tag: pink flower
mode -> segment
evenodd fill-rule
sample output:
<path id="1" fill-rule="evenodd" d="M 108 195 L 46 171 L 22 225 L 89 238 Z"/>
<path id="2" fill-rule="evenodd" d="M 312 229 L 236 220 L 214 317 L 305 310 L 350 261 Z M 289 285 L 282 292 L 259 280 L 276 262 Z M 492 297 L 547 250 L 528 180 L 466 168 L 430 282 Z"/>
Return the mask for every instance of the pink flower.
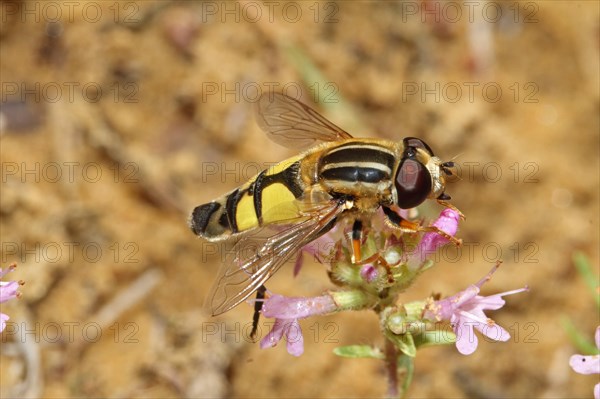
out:
<path id="1" fill-rule="evenodd" d="M 573 355 L 570 359 L 569 364 L 574 371 L 578 373 L 587 375 L 592 374 L 600 374 L 600 354 L 591 356 Z M 595 342 L 598 349 L 600 350 L 600 326 L 596 328 L 595 338 Z M 594 395 L 595 399 L 600 399 L 600 383 L 595 385 L 594 391 Z"/>
<path id="2" fill-rule="evenodd" d="M 375 268 L 373 264 L 369 263 L 361 267 L 360 274 L 364 281 L 368 282 L 369 283 L 373 282 L 377 277 L 378 275 L 377 269 Z"/>
<path id="3" fill-rule="evenodd" d="M 332 230 L 306 245 L 300 250 L 296 259 L 294 267 L 293 272 L 294 277 L 298 275 L 302 266 L 303 262 L 303 253 L 305 252 L 310 255 L 321 263 L 324 263 L 323 258 L 327 252 L 332 250 L 335 246 L 335 241 L 332 236 L 336 229 L 336 225 Z"/>
<path id="4" fill-rule="evenodd" d="M 497 341 L 507 341 L 511 337 L 507 331 L 485 315 L 484 310 L 496 310 L 502 308 L 505 303 L 503 296 L 514 294 L 528 290 L 528 287 L 485 297 L 478 295 L 482 285 L 490 279 L 500 264 L 498 263 L 487 275 L 476 284 L 469 287 L 455 295 L 438 301 L 433 301 L 427 304 L 424 315 L 427 319 L 438 321 L 449 320 L 456 335 L 456 347 L 461 354 L 468 355 L 473 353 L 477 348 L 478 340 L 474 333 L 474 328 L 487 337 Z"/>
<path id="5" fill-rule="evenodd" d="M 408 262 L 409 269 L 414 270 L 426 260 L 428 256 L 436 252 L 441 247 L 450 241 L 445 237 L 436 232 L 429 232 L 424 234 L 419 242 L 415 251 L 411 253 L 411 256 Z M 447 208 L 441 212 L 439 217 L 431 226 L 436 227 L 451 236 L 455 235 L 458 229 L 458 223 L 460 219 L 460 215 L 455 209 Z"/>
<path id="6" fill-rule="evenodd" d="M 263 316 L 271 318 L 275 318 L 275 322 L 270 332 L 261 340 L 260 345 L 261 349 L 276 346 L 281 339 L 285 336 L 287 344 L 287 350 L 291 355 L 300 356 L 304 350 L 303 338 L 298 319 L 304 318 L 315 315 L 330 313 L 336 310 L 337 306 L 330 295 L 326 295 L 312 298 L 296 297 L 285 297 L 275 294 L 265 300 L 262 310 Z"/>
<path id="7" fill-rule="evenodd" d="M 25 284 L 21 281 L 14 281 L 4 282 L 0 281 L 0 303 L 6 302 L 11 299 L 19 297 L 20 294 L 18 290 L 19 286 Z M 6 326 L 6 321 L 9 320 L 9 316 L 0 312 L 0 332 L 3 331 Z M 12 264 L 4 271 L 0 270 L 0 278 L 12 271 L 16 268 L 16 264 Z"/>
<path id="8" fill-rule="evenodd" d="M 302 355 L 304 350 L 302 331 L 297 319 L 276 319 L 271 331 L 261 340 L 260 347 L 263 349 L 276 346 L 279 341 L 285 336 L 287 344 L 286 348 L 289 354 L 296 356 Z"/>

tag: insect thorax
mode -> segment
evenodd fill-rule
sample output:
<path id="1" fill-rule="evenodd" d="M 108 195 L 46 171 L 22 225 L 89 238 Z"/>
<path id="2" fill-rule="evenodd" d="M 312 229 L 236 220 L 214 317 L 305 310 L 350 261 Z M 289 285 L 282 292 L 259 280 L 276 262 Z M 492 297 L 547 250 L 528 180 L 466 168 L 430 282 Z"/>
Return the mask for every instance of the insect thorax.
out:
<path id="1" fill-rule="evenodd" d="M 397 160 L 394 150 L 383 145 L 368 141 L 353 141 L 332 148 L 322 154 L 318 161 L 317 172 L 321 184 L 325 190 L 333 194 L 353 196 L 357 201 L 356 207 L 364 209 L 375 207 L 380 203 L 391 203 L 392 178 Z"/>

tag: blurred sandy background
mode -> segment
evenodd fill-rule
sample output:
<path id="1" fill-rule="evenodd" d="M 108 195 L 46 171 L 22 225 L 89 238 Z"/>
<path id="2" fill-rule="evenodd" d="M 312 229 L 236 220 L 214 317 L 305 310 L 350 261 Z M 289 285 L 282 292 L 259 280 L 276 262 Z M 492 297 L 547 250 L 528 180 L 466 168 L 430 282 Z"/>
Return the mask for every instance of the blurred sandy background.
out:
<path id="1" fill-rule="evenodd" d="M 467 217 L 458 234 L 468 245 L 459 253 L 449 251 L 406 295 L 406 300 L 420 299 L 436 291 L 448 296 L 481 278 L 500 256 L 505 264 L 482 292 L 491 294 L 530 285 L 531 292 L 507 298 L 507 307 L 489 315 L 514 335 L 510 343 L 491 343 L 481 339 L 477 353 L 465 358 L 450 346 L 420 350 L 410 397 L 591 397 L 597 377 L 576 375 L 568 366 L 568 357 L 576 351 L 560 322 L 566 317 L 589 339 L 600 322 L 595 301 L 571 261 L 574 251 L 583 251 L 598 272 L 599 242 L 599 7 L 597 2 L 345 2 L 62 2 L 2 1 L 0 38 L 2 190 L 0 200 L 2 268 L 15 261 L 20 266 L 10 277 L 25 280 L 22 299 L 2 305 L 13 323 L 2 335 L 0 369 L 1 397 L 382 397 L 385 393 L 384 371 L 379 361 L 339 359 L 331 351 L 338 345 L 382 343 L 375 316 L 367 311 L 304 320 L 305 354 L 298 359 L 287 354 L 284 345 L 266 351 L 245 340 L 252 310 L 246 305 L 213 319 L 201 307 L 220 263 L 215 247 L 202 242 L 189 231 L 186 220 L 191 209 L 239 185 L 261 168 L 295 154 L 269 141 L 253 121 L 251 101 L 269 88 L 298 96 L 356 136 L 400 139 L 407 135 L 422 137 L 446 161 L 456 155 L 463 177 L 446 190 Z M 271 290 L 292 296 L 318 294 L 331 287 L 321 265 L 309 263 L 296 280 L 286 267 L 268 285 Z"/>

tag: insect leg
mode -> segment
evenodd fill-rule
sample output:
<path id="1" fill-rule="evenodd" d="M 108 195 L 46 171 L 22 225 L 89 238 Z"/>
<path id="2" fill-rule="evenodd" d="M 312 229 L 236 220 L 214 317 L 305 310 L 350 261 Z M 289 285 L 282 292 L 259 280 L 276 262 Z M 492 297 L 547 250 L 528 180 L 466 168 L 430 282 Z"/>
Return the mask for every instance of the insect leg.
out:
<path id="1" fill-rule="evenodd" d="M 383 209 L 390 223 L 394 226 L 404 231 L 411 232 L 434 232 L 442 236 L 451 242 L 458 246 L 462 245 L 462 240 L 458 239 L 435 226 L 423 226 L 417 222 L 412 222 L 407 220 L 403 218 L 396 212 L 390 208 L 384 206 Z"/>
<path id="2" fill-rule="evenodd" d="M 357 218 L 354 222 L 352 229 L 352 250 L 353 248 L 352 263 L 355 264 L 361 262 L 362 257 L 361 252 L 362 230 L 362 221 Z"/>
<path id="3" fill-rule="evenodd" d="M 375 253 L 369 257 L 362 259 L 359 265 L 365 265 L 363 264 L 373 263 L 373 264 L 377 263 L 385 268 L 388 279 L 388 283 L 393 284 L 395 280 L 392 271 L 392 267 L 385 259 L 380 253 Z"/>
<path id="4" fill-rule="evenodd" d="M 451 198 L 447 194 L 442 194 L 437 198 L 437 202 L 444 207 L 449 208 L 457 212 L 462 220 L 466 220 L 466 218 L 462 212 L 457 208 L 453 205 L 447 202 L 446 200 Z"/>
<path id="5" fill-rule="evenodd" d="M 264 302 L 265 294 L 267 289 L 263 284 L 256 290 L 256 300 L 254 304 L 254 310 L 253 317 L 252 328 L 250 336 L 254 342 L 256 333 L 257 332 L 260 315 L 260 312 L 263 306 Z"/>

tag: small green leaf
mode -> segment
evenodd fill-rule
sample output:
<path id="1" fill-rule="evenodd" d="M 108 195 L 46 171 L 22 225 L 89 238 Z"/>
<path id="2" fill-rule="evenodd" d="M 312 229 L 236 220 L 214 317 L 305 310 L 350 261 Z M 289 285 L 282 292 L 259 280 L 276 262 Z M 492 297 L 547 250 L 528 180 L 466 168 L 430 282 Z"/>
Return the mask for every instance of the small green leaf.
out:
<path id="1" fill-rule="evenodd" d="M 429 259 L 425 261 L 425 262 L 422 266 L 420 270 L 421 273 L 426 270 L 427 270 L 433 266 L 435 265 L 434 261 L 430 259 Z"/>
<path id="2" fill-rule="evenodd" d="M 454 332 L 447 330 L 436 330 L 434 331 L 427 331 L 414 337 L 417 348 L 439 345 L 445 345 L 454 344 L 456 341 L 456 336 Z"/>
<path id="3" fill-rule="evenodd" d="M 360 275 L 360 268 L 356 267 L 350 263 L 343 261 L 341 261 L 336 263 L 332 270 L 333 274 L 338 281 L 342 282 L 346 285 L 355 286 L 359 286 L 364 281 Z M 349 254 L 346 256 L 349 258 Z"/>
<path id="4" fill-rule="evenodd" d="M 410 357 L 415 357 L 417 348 L 416 347 L 412 334 L 408 333 L 402 334 L 397 335 L 390 332 L 389 331 L 386 335 L 403 354 Z"/>
<path id="5" fill-rule="evenodd" d="M 368 258 L 378 252 L 380 247 L 378 247 L 374 237 L 372 235 L 368 235 L 365 244 L 362 245 L 362 252 L 363 250 L 362 258 L 364 259 Z"/>
<path id="6" fill-rule="evenodd" d="M 352 358 L 367 358 L 384 359 L 385 357 L 379 348 L 377 348 L 367 345 L 350 345 L 348 346 L 338 347 L 333 350 L 334 354 L 335 354 L 341 357 Z"/>
<path id="7" fill-rule="evenodd" d="M 400 355 L 397 360 L 397 366 L 399 370 L 405 370 L 405 375 L 404 380 L 402 385 L 403 399 L 406 395 L 412 382 L 414 373 L 414 358 L 404 355 Z"/>
<path id="8" fill-rule="evenodd" d="M 353 310 L 362 309 L 366 308 L 370 306 L 372 301 L 370 297 L 365 293 L 359 290 L 353 289 L 354 290 L 336 291 L 329 292 L 337 306 L 339 310 Z"/>
<path id="9" fill-rule="evenodd" d="M 427 304 L 427 301 L 423 300 L 424 301 L 415 301 L 407 303 L 403 305 L 406 311 L 406 315 L 407 319 L 412 320 L 421 320 L 421 315 L 422 315 Z"/>

